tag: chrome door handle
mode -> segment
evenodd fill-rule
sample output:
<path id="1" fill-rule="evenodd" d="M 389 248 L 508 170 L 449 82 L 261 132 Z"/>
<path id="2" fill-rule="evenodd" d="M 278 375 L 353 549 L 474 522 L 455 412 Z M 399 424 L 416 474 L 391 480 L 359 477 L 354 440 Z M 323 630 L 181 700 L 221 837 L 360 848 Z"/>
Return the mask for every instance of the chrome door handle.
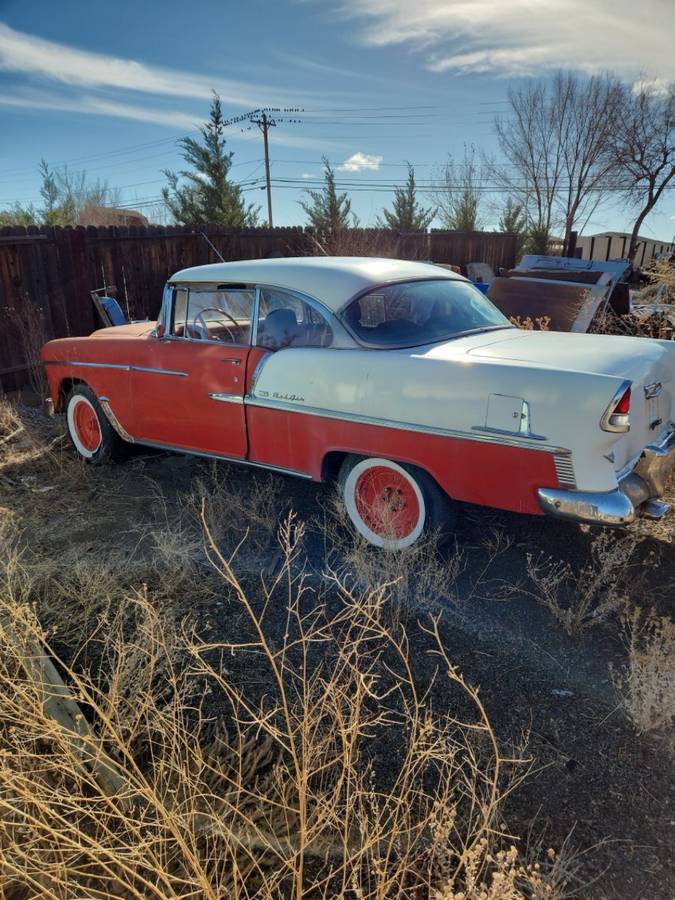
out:
<path id="1" fill-rule="evenodd" d="M 235 366 L 240 366 L 242 361 L 238 358 L 227 357 L 222 359 L 223 362 L 228 362 Z"/>

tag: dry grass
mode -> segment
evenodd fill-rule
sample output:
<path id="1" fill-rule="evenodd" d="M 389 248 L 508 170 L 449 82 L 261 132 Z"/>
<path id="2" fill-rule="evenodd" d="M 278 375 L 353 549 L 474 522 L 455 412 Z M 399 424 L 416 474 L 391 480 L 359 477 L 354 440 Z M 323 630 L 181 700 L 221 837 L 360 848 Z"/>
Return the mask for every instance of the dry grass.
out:
<path id="1" fill-rule="evenodd" d="M 613 532 L 603 531 L 590 544 L 590 561 L 579 569 L 546 555 L 527 553 L 528 574 L 533 587 L 525 591 L 547 609 L 568 635 L 575 636 L 592 626 L 617 616 L 625 610 L 628 600 L 627 582 L 631 572 L 631 562 L 637 543 L 637 537 L 633 535 L 618 537 Z"/>
<path id="2" fill-rule="evenodd" d="M 529 316 L 523 318 L 520 316 L 511 316 L 509 320 L 512 324 L 522 330 L 533 331 L 531 330 L 549 331 L 551 320 L 549 316 L 535 317 L 534 319 Z"/>
<path id="3" fill-rule="evenodd" d="M 669 315 L 665 312 L 656 312 L 643 315 L 631 314 L 619 315 L 609 308 L 604 311 L 595 315 L 588 330 L 589 333 L 625 336 L 645 337 L 664 340 L 671 340 L 675 332 L 675 328 Z"/>
<path id="4" fill-rule="evenodd" d="M 145 589 L 130 591 L 87 641 L 101 643 L 101 666 L 95 673 L 80 664 L 84 651 L 59 661 L 73 697 L 82 704 L 94 729 L 73 750 L 73 738 L 46 713 L 43 689 L 24 662 L 38 648 L 55 657 L 57 652 L 36 618 L 33 600 L 36 582 L 12 540 L 5 540 L 0 595 L 0 862 L 4 896 L 171 897 L 375 897 L 506 898 L 560 896 L 559 870 L 550 860 L 543 869 L 525 864 L 502 831 L 498 807 L 515 760 L 503 758 L 477 692 L 450 663 L 435 618 L 422 628 L 448 692 L 457 693 L 457 717 L 436 715 L 427 700 L 430 687 L 415 676 L 406 629 L 386 619 L 387 587 L 356 591 L 334 574 L 321 589 L 309 588 L 301 563 L 303 528 L 292 516 L 279 529 L 280 571 L 262 581 L 258 594 L 246 590 L 210 532 L 206 511 L 202 517 L 209 559 L 232 614 L 242 617 L 241 638 L 236 643 L 208 642 Z M 244 657 L 266 687 L 257 694 L 229 672 L 231 659 Z M 94 772 L 102 750 L 119 776 L 119 790 L 104 790 Z M 99 570 L 87 577 L 77 572 L 69 590 L 102 583 Z M 378 754 L 391 747 L 384 767 Z"/>
<path id="5" fill-rule="evenodd" d="M 639 734 L 669 729 L 675 718 L 675 622 L 665 616 L 659 616 L 655 611 L 634 607 L 626 611 L 622 618 L 628 656 L 626 664 L 620 670 L 610 667 L 613 682 L 620 696 L 623 708 Z"/>
<path id="6" fill-rule="evenodd" d="M 638 292 L 637 303 L 655 303 L 666 304 L 675 302 L 675 262 L 663 260 L 654 260 L 647 271 L 648 283 Z"/>
<path id="7" fill-rule="evenodd" d="M 324 515 L 317 527 L 323 538 L 327 565 L 345 582 L 361 590 L 372 590 L 379 586 L 386 586 L 391 612 L 397 615 L 415 615 L 422 610 L 440 610 L 449 603 L 457 603 L 461 599 L 457 589 L 457 581 L 465 566 L 464 554 L 455 546 L 451 548 L 443 547 L 440 534 L 434 532 L 423 536 L 411 546 L 395 552 L 388 552 L 373 547 L 352 528 L 340 492 L 335 490 L 324 508 Z M 387 535 L 387 522 L 382 522 L 382 532 Z M 394 522 L 390 532 L 395 535 Z"/>

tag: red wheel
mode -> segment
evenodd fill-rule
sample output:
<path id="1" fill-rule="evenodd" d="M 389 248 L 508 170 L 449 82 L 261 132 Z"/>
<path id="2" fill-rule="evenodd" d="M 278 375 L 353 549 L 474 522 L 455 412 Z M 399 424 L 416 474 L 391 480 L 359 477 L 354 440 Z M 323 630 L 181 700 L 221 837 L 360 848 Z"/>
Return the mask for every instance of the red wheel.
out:
<path id="1" fill-rule="evenodd" d="M 93 408 L 85 398 L 80 398 L 73 406 L 73 418 L 74 434 L 82 445 L 84 449 L 92 453 L 96 451 L 100 445 L 101 441 L 101 432 L 97 416 Z"/>
<path id="2" fill-rule="evenodd" d="M 399 550 L 411 545 L 418 539 L 424 528 L 427 516 L 427 505 L 420 485 L 411 473 L 398 464 L 386 459 L 371 458 L 359 461 L 351 467 L 343 483 L 343 497 L 348 514 L 357 531 L 373 545 L 390 550 Z"/>
<path id="3" fill-rule="evenodd" d="M 94 464 L 100 464 L 111 458 L 119 456 L 124 445 L 113 429 L 105 415 L 95 395 L 87 385 L 79 384 L 73 390 L 67 399 L 66 408 L 66 417 L 69 436 L 79 456 L 88 462 Z"/>
<path id="4" fill-rule="evenodd" d="M 101 429 L 97 413 L 89 399 L 81 394 L 74 394 L 68 404 L 67 417 L 69 432 L 74 444 L 80 455 L 86 458 L 91 458 L 100 447 L 102 439 Z"/>

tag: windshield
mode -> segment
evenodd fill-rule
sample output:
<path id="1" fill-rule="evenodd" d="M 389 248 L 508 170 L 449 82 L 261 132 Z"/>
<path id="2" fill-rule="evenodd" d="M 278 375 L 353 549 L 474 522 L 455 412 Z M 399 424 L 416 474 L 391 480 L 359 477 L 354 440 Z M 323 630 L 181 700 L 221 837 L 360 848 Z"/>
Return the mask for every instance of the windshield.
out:
<path id="1" fill-rule="evenodd" d="M 471 331 L 495 328 L 512 327 L 506 317 L 471 283 L 452 279 L 439 279 L 394 284 L 379 288 L 357 298 L 345 310 L 344 319 L 357 337 L 365 343 L 385 347 L 399 347 L 414 346 L 446 340 Z"/>

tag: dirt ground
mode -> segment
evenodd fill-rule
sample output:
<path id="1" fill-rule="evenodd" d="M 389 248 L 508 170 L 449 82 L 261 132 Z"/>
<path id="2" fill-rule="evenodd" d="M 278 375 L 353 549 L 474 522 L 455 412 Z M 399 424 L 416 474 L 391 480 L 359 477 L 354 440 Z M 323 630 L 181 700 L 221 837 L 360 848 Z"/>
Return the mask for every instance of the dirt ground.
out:
<path id="1" fill-rule="evenodd" d="M 452 659 L 471 684 L 477 685 L 496 733 L 505 746 L 527 740 L 525 756 L 531 760 L 531 773 L 507 800 L 504 815 L 512 835 L 579 854 L 571 867 L 576 870 L 570 886 L 583 898 L 674 898 L 675 870 L 672 857 L 675 790 L 672 737 L 664 734 L 638 736 L 621 709 L 609 672 L 609 664 L 622 665 L 626 653 L 616 624 L 594 625 L 575 638 L 568 637 L 545 609 L 533 599 L 528 573 L 528 555 L 546 554 L 578 571 L 589 563 L 593 533 L 561 522 L 467 507 L 461 509 L 455 547 L 446 551 L 449 574 L 459 552 L 462 562 L 455 588 L 463 603 L 442 602 L 441 635 Z M 153 551 L 148 536 L 160 518 L 195 492 L 211 464 L 185 456 L 135 451 L 127 461 L 96 470 L 73 465 L 70 449 L 55 436 L 54 451 L 63 456 L 64 468 L 43 470 L 31 457 L 0 471 L 0 513 L 23 529 L 22 539 L 34 554 L 65 561 L 116 553 L 136 560 Z M 628 589 L 636 603 L 671 614 L 675 577 L 675 512 L 669 522 L 638 524 L 639 542 L 632 556 Z M 265 474 L 263 485 L 273 486 L 280 521 L 291 507 L 309 523 L 307 542 L 309 565 L 318 579 L 324 567 L 326 548 L 318 525 L 331 496 L 331 488 Z M 211 609 L 202 603 L 193 612 L 196 623 L 224 641 L 236 625 L 214 598 Z M 244 496 L 258 475 L 243 467 L 219 465 L 215 472 Z M 422 632 L 411 629 L 421 679 L 434 667 Z M 440 683 L 429 698 L 437 712 L 450 702 Z M 23 410 L 25 428 L 45 430 L 36 410 Z M 248 661 L 241 664 L 241 679 L 256 679 Z M 412 624 L 425 610 L 406 609 Z M 59 420 L 48 426 L 58 436 Z"/>

